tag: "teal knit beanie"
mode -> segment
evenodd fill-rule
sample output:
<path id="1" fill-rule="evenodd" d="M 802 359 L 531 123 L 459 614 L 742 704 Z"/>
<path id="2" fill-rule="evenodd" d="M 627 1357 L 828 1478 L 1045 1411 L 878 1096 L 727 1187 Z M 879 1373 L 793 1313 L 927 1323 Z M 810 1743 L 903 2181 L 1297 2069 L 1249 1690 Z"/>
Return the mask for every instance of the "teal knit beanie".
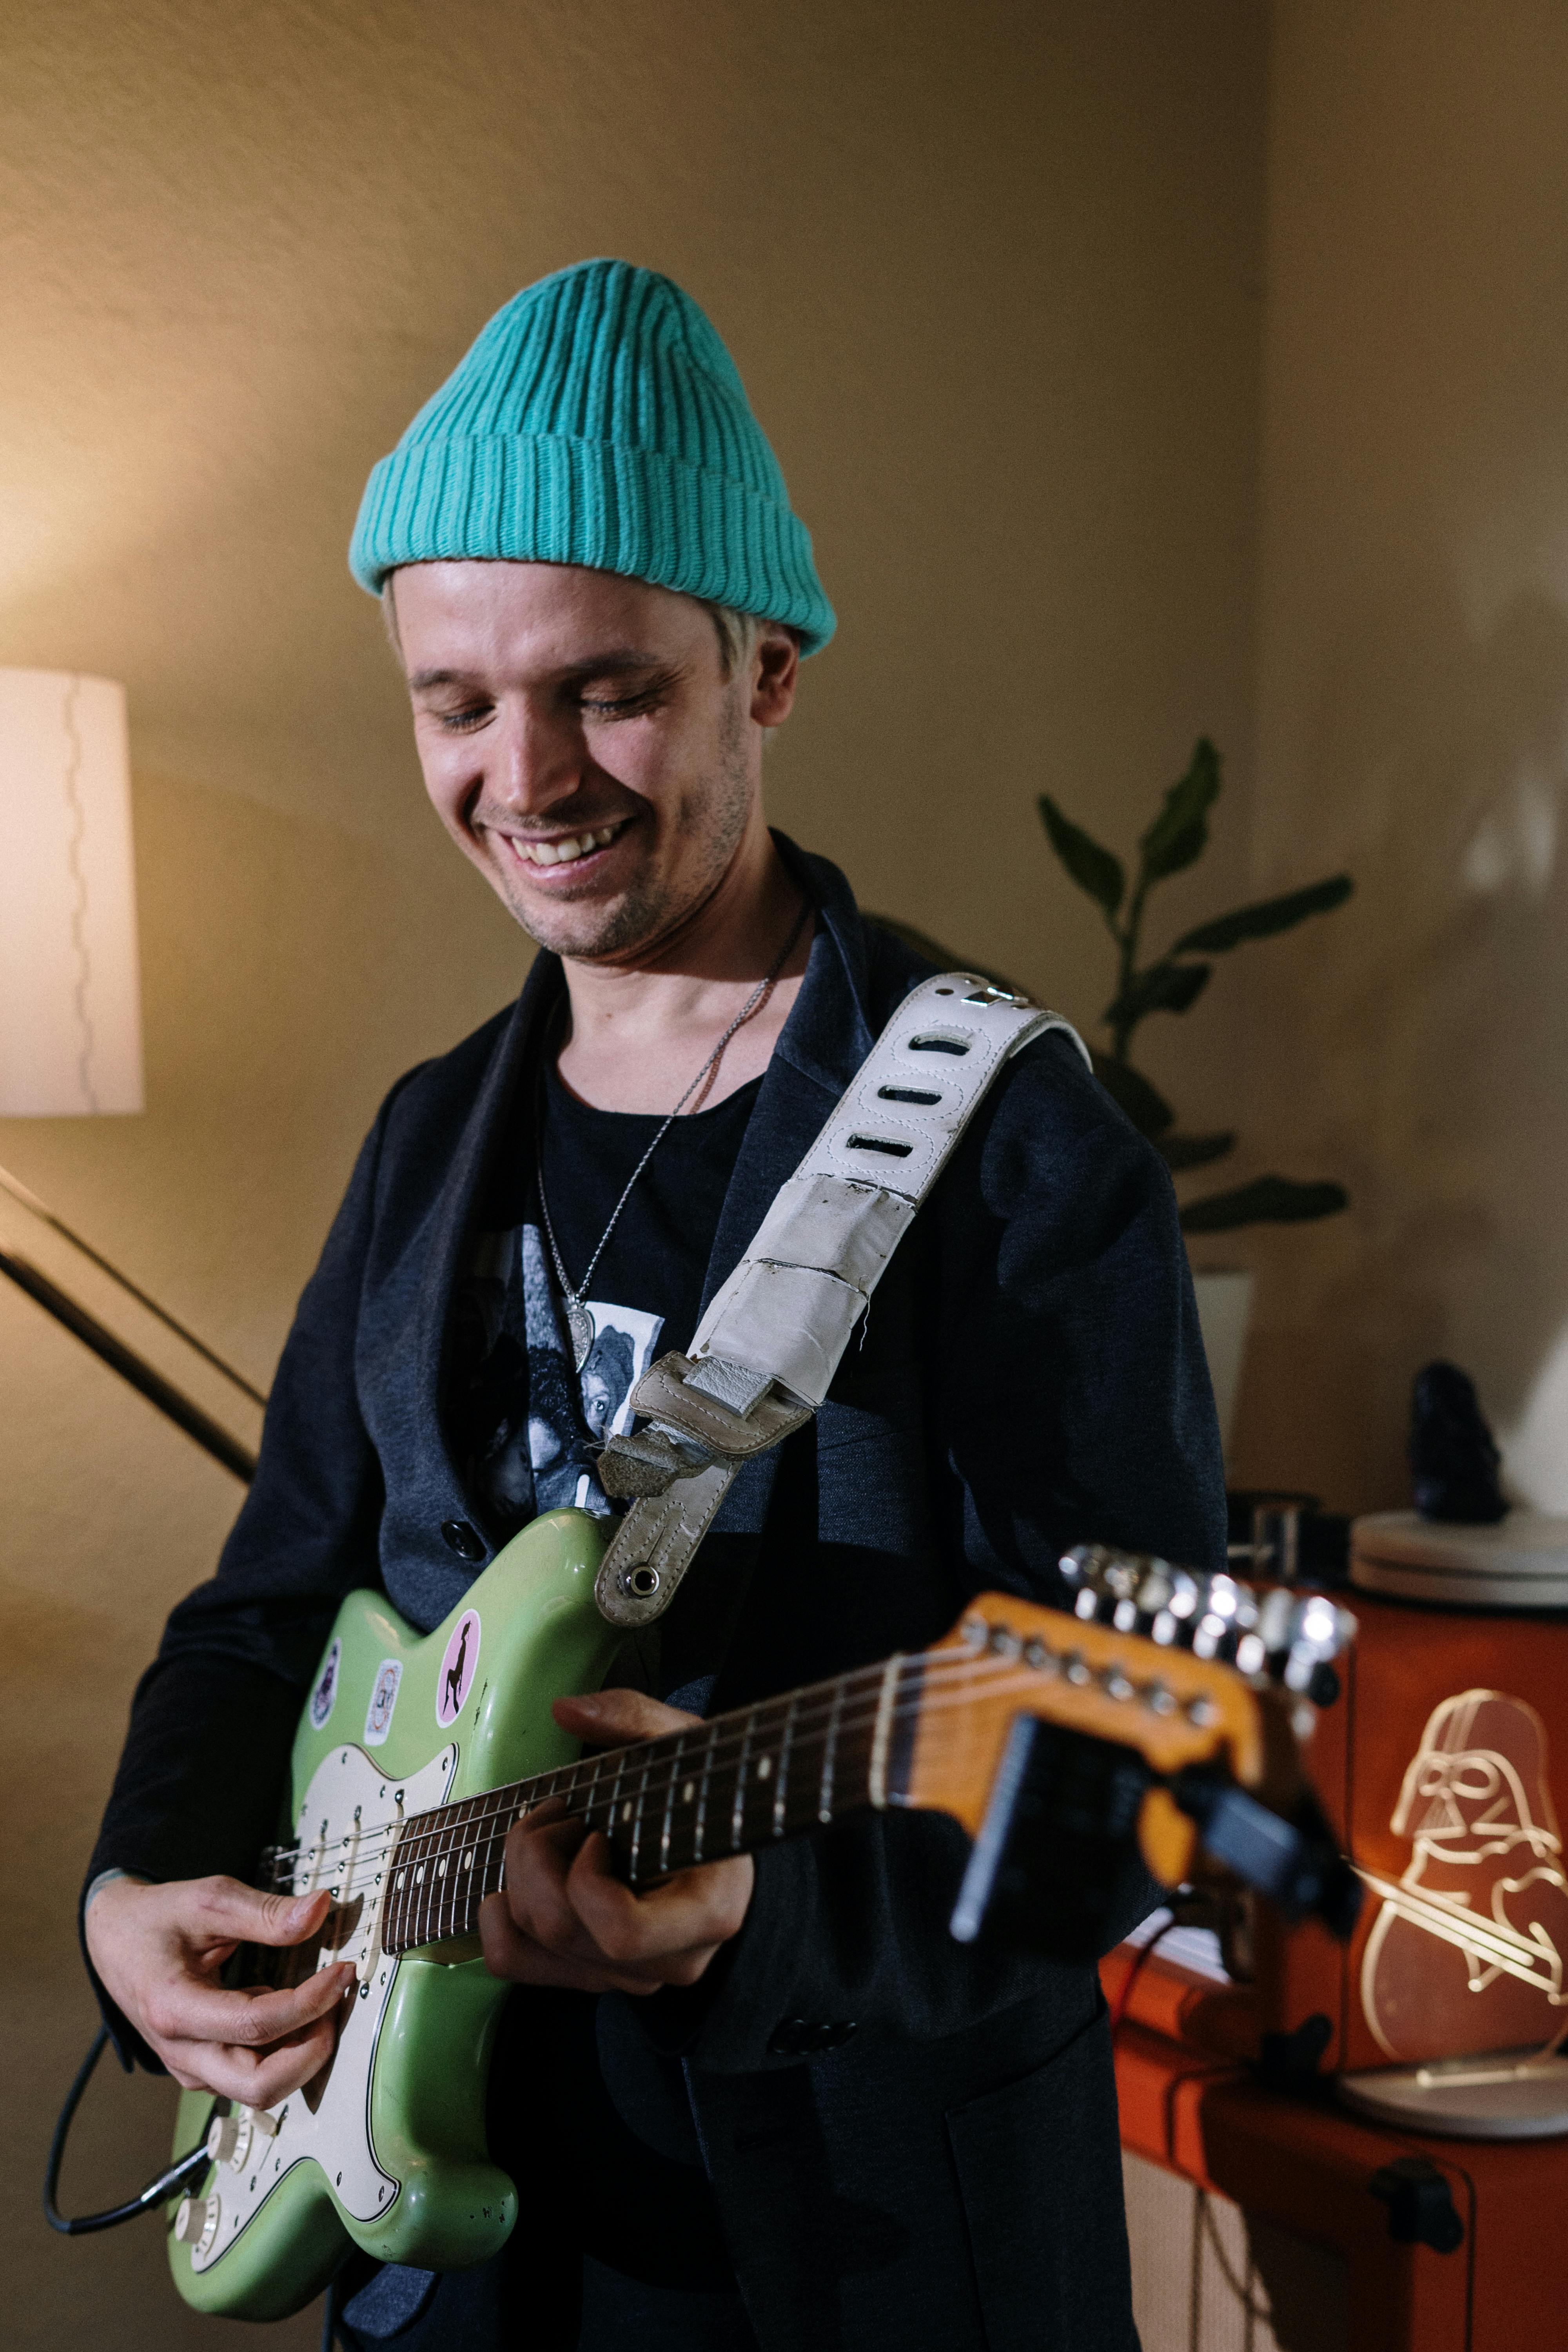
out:
<path id="1" fill-rule="evenodd" d="M 807 655 L 827 644 L 837 624 L 814 567 L 809 534 L 791 510 L 782 474 L 722 341 L 699 306 L 664 276 L 613 259 L 595 259 L 552 274 L 518 294 L 489 320 L 456 370 L 369 477 L 350 550 L 353 574 L 373 594 L 395 567 L 426 560 L 480 558 L 569 562 L 631 576 L 795 627 Z"/>

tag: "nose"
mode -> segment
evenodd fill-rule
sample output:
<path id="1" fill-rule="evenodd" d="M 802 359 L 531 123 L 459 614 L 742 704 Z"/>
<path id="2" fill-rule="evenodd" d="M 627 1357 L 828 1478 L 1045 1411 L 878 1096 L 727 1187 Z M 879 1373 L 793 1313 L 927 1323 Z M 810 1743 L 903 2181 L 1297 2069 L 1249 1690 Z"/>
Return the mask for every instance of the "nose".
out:
<path id="1" fill-rule="evenodd" d="M 492 797 L 513 816 L 539 816 L 574 794 L 582 782 L 586 755 L 581 728 L 570 719 L 540 708 L 531 697 L 509 698 L 499 713 L 501 725 L 490 737 L 491 762 L 488 781 Z"/>

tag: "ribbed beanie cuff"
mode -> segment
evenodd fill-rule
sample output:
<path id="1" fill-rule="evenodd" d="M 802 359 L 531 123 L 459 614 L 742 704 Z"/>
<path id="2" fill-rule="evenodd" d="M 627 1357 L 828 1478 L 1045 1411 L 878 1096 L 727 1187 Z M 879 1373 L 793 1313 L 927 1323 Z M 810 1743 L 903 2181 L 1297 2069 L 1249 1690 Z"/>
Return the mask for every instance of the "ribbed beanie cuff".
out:
<path id="1" fill-rule="evenodd" d="M 569 562 L 631 576 L 795 627 L 807 655 L 829 642 L 836 620 L 816 572 L 809 534 L 790 509 L 783 477 L 721 341 L 697 305 L 667 278 L 618 261 L 595 260 L 526 289 L 489 321 L 457 370 L 369 478 L 350 550 L 351 570 L 372 594 L 398 565 L 449 558 Z"/>

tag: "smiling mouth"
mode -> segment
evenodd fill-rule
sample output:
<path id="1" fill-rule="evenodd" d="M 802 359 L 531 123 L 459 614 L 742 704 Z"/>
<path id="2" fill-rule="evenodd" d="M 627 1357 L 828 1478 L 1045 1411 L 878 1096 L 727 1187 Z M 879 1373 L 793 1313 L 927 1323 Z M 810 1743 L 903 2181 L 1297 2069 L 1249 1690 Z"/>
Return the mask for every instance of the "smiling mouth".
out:
<path id="1" fill-rule="evenodd" d="M 510 835 L 504 836 L 521 863 L 542 869 L 584 863 L 621 835 L 632 820 L 626 817 L 591 830 L 545 840 Z"/>

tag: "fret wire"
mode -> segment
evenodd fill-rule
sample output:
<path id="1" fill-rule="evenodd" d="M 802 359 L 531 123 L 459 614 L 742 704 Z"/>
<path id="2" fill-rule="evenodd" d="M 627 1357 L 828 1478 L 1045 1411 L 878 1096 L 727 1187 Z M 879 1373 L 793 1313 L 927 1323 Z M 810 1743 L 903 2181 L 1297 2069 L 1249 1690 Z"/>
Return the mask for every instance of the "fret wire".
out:
<path id="1" fill-rule="evenodd" d="M 459 1820 L 455 1823 L 447 1843 L 445 1890 L 447 1898 L 447 1936 L 456 1936 L 458 1932 L 458 1919 L 460 1891 L 460 1864 L 474 1800 L 464 1801 Z"/>
<path id="2" fill-rule="evenodd" d="M 833 1819 L 832 1798 L 837 1744 L 844 1694 L 844 1685 L 841 1681 L 836 1692 L 826 1736 L 823 1764 L 818 1793 L 817 1816 L 819 1822 L 827 1823 Z"/>
<path id="3" fill-rule="evenodd" d="M 743 1822 L 747 1770 L 752 1741 L 757 1709 L 752 1708 L 748 1715 L 736 1770 L 735 1790 L 731 1817 L 731 1843 L 732 1851 L 739 1852 L 741 1844 Z"/>
<path id="4" fill-rule="evenodd" d="M 637 1795 L 633 1801 L 633 1817 L 629 1864 L 629 1873 L 633 1878 L 637 1877 L 643 1822 L 643 1812 L 650 1764 L 645 1761 Z"/>
<path id="5" fill-rule="evenodd" d="M 673 1810 L 675 1792 L 679 1781 L 679 1766 L 686 1736 L 684 1731 L 677 1736 L 675 1750 L 672 1756 L 670 1775 L 666 1789 L 659 1843 L 659 1862 L 661 1872 L 668 1869 L 673 1822 Z"/>
<path id="6" fill-rule="evenodd" d="M 779 1767 L 773 1804 L 772 1823 L 773 1836 L 778 1837 L 784 1834 L 789 1787 L 789 1770 L 793 1748 L 795 1720 L 797 1709 L 797 1696 L 792 1693 L 788 1698 L 781 1741 Z"/>
<path id="7" fill-rule="evenodd" d="M 699 1788 L 694 1851 L 694 1860 L 700 1864 L 703 1858 L 706 1832 L 706 1820 L 709 1787 L 719 1726 L 716 1721 L 710 1727 Z"/>

